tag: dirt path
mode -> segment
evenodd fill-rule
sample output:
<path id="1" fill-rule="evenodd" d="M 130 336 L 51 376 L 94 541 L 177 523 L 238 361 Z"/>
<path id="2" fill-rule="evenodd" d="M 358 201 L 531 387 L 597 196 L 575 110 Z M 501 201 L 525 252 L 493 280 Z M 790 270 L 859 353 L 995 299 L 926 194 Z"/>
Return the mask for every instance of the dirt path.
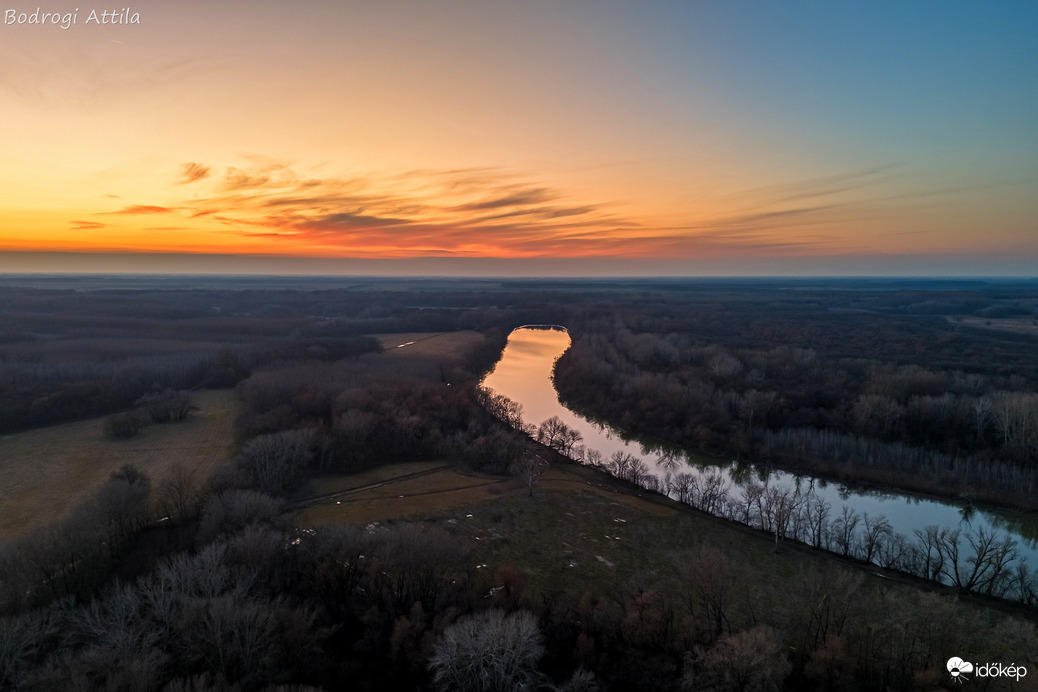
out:
<path id="1" fill-rule="evenodd" d="M 399 483 L 434 474 L 453 467 L 450 463 L 435 467 L 406 474 L 340 491 L 315 495 L 296 501 L 289 506 L 294 509 L 300 509 L 318 504 L 339 500 L 350 495 Z M 449 492 L 451 490 L 440 490 L 433 493 Z M 423 493 L 410 493 L 414 495 Z"/>

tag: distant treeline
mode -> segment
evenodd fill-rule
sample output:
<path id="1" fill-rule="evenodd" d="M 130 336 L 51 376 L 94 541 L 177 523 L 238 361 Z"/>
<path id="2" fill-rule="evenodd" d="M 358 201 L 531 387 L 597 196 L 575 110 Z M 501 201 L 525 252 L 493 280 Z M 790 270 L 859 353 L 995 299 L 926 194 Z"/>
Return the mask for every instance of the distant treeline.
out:
<path id="1" fill-rule="evenodd" d="M 271 279 L 270 289 L 214 290 L 183 288 L 153 289 L 83 290 L 0 287 L 0 433 L 9 432 L 113 412 L 131 407 L 142 396 L 167 390 L 233 387 L 258 368 L 277 362 L 332 361 L 379 350 L 378 342 L 367 335 L 378 333 L 455 331 L 465 329 L 494 330 L 505 336 L 513 326 L 548 312 L 560 318 L 558 304 L 545 294 L 490 293 L 459 290 L 429 290 L 418 294 L 386 288 L 378 290 L 329 289 L 325 290 L 283 290 Z"/>

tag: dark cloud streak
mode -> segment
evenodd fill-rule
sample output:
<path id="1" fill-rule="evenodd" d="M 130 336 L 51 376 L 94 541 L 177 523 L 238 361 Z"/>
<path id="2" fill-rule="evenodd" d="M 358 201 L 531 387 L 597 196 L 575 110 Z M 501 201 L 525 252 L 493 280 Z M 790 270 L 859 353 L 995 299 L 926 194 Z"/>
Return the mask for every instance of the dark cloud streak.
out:
<path id="1" fill-rule="evenodd" d="M 173 208 L 161 206 L 149 205 L 131 205 L 120 210 L 107 213 L 114 215 L 133 215 L 156 214 L 170 213 L 175 212 Z"/>
<path id="2" fill-rule="evenodd" d="M 107 227 L 106 224 L 94 222 L 76 220 L 70 222 L 70 226 L 71 230 L 93 230 Z"/>
<path id="3" fill-rule="evenodd" d="M 189 162 L 181 165 L 181 184 L 186 184 L 198 181 L 207 178 L 210 173 L 210 167 L 204 165 L 196 162 Z"/>
<path id="4" fill-rule="evenodd" d="M 459 211 L 483 211 L 507 207 L 524 206 L 544 203 L 553 200 L 556 196 L 544 188 L 535 188 L 531 189 L 520 190 L 504 196 L 480 202 L 464 204 L 454 208 Z"/>
<path id="5" fill-rule="evenodd" d="M 569 202 L 563 192 L 502 169 L 490 167 L 437 171 L 410 171 L 390 176 L 370 175 L 350 178 L 301 176 L 287 164 L 254 156 L 247 165 L 229 168 L 213 185 L 214 196 L 182 201 L 176 208 L 131 206 L 119 213 L 156 213 L 176 210 L 192 217 L 208 217 L 245 238 L 282 238 L 287 246 L 319 245 L 323 249 L 407 255 L 438 253 L 550 256 L 554 253 L 572 256 L 687 256 L 758 252 L 786 253 L 798 249 L 844 250 L 861 244 L 845 229 L 890 211 L 876 189 L 865 195 L 855 193 L 886 181 L 893 166 L 881 166 L 850 173 L 760 188 L 732 196 L 709 216 L 710 205 L 690 205 L 688 224 L 651 225 L 618 215 L 609 208 L 616 204 Z"/>

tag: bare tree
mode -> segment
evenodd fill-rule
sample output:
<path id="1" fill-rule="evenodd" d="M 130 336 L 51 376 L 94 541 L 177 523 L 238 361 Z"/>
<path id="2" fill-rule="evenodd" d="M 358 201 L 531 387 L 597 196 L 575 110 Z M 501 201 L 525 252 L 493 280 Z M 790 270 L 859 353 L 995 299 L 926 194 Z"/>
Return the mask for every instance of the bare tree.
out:
<path id="1" fill-rule="evenodd" d="M 147 524 L 149 517 L 148 509 L 151 483 L 146 475 L 130 463 L 111 474 L 109 481 L 101 487 L 91 501 L 75 510 L 68 524 L 80 527 L 91 527 L 97 531 L 110 556 L 115 557 L 133 536 Z"/>
<path id="2" fill-rule="evenodd" d="M 445 630 L 437 643 L 429 664 L 433 674 L 433 681 L 437 689 L 452 692 L 512 692 L 517 690 L 532 689 L 541 677 L 537 670 L 537 665 L 544 651 L 541 634 L 537 626 L 535 617 L 527 611 L 518 611 L 506 616 L 502 610 L 490 610 L 463 617 Z"/>
<path id="3" fill-rule="evenodd" d="M 714 514 L 719 514 L 727 501 L 730 484 L 721 472 L 715 470 L 706 475 L 697 485 L 694 489 L 691 504 L 701 510 Z"/>
<path id="4" fill-rule="evenodd" d="M 752 428 L 756 418 L 758 422 L 766 426 L 770 415 L 778 401 L 778 394 L 773 391 L 761 391 L 754 389 L 750 389 L 743 394 L 738 406 L 740 415 L 747 422 L 747 426 Z"/>
<path id="5" fill-rule="evenodd" d="M 138 435 L 144 426 L 145 422 L 145 418 L 143 414 L 136 410 L 114 414 L 106 419 L 104 423 L 104 431 L 106 436 L 112 439 L 126 439 Z"/>
<path id="6" fill-rule="evenodd" d="M 841 514 L 831 523 L 830 532 L 833 537 L 833 541 L 842 555 L 847 556 L 853 555 L 857 550 L 856 530 L 862 516 L 844 504 Z"/>
<path id="7" fill-rule="evenodd" d="M 959 531 L 948 532 L 942 545 L 948 556 L 948 560 L 944 572 L 954 585 L 966 591 L 974 591 L 992 595 L 1003 595 L 1007 589 L 1011 574 L 1010 565 L 1017 560 L 1016 542 L 1004 534 L 1000 537 L 993 531 L 987 531 L 982 527 L 975 532 L 968 532 L 965 539 L 974 552 L 964 561 L 960 560 L 959 539 Z"/>
<path id="8" fill-rule="evenodd" d="M 188 392 L 169 389 L 161 392 L 149 394 L 142 397 L 135 402 L 136 406 L 141 407 L 147 411 L 152 421 L 157 423 L 172 422 L 184 420 L 194 407 Z"/>
<path id="9" fill-rule="evenodd" d="M 538 478 L 549 468 L 549 464 L 538 455 L 530 452 L 524 452 L 516 462 L 512 466 L 513 473 L 523 480 L 528 489 L 529 496 L 533 496 L 534 485 Z"/>
<path id="10" fill-rule="evenodd" d="M 973 419 L 975 435 L 978 442 L 983 443 L 985 430 L 991 414 L 991 403 L 989 399 L 985 397 L 978 397 L 973 399 L 971 408 L 973 415 Z"/>
<path id="11" fill-rule="evenodd" d="M 232 574 L 225 563 L 226 544 L 218 543 L 206 547 L 195 555 L 181 553 L 161 563 L 149 582 L 142 582 L 144 597 L 150 602 L 153 613 L 167 613 L 170 623 L 177 618 L 183 605 L 190 600 L 213 598 L 227 592 L 243 581 L 244 573 Z"/>
<path id="12" fill-rule="evenodd" d="M 478 387 L 478 400 L 492 415 L 517 430 L 524 431 L 525 427 L 523 420 L 523 408 L 521 404 L 504 395 L 495 393 L 486 387 Z"/>
<path id="13" fill-rule="evenodd" d="M 943 544 L 947 530 L 935 525 L 929 525 L 921 529 L 916 529 L 914 532 L 918 540 L 917 544 L 920 548 L 919 562 L 917 574 L 924 578 L 936 581 L 940 580 L 945 571 L 945 562 L 946 558 L 943 548 Z"/>
<path id="14" fill-rule="evenodd" d="M 762 499 L 765 489 L 762 484 L 751 481 L 743 488 L 741 501 L 732 498 L 732 506 L 738 513 L 734 515 L 735 519 L 747 525 L 759 524 L 759 528 L 765 529 Z"/>
<path id="15" fill-rule="evenodd" d="M 157 491 L 159 509 L 165 517 L 176 523 L 183 522 L 196 514 L 201 494 L 199 484 L 196 473 L 184 463 L 178 462 L 170 467 L 165 477 L 159 484 Z"/>
<path id="16" fill-rule="evenodd" d="M 998 427 L 1003 446 L 1009 446 L 1014 438 L 1014 423 L 1015 421 L 1014 410 L 1016 406 L 1017 395 L 1011 392 L 999 391 L 993 397 L 992 415 Z"/>
<path id="17" fill-rule="evenodd" d="M 584 456 L 583 463 L 593 467 L 602 467 L 604 464 L 603 455 L 598 449 L 586 449 Z"/>
<path id="18" fill-rule="evenodd" d="M 685 587 L 681 597 L 692 616 L 700 617 L 707 622 L 713 636 L 720 636 L 726 631 L 731 632 L 730 611 L 735 594 L 740 590 L 736 580 L 737 575 L 724 552 L 713 546 L 704 546 L 693 555 L 683 573 Z"/>
<path id="19" fill-rule="evenodd" d="M 258 489 L 274 495 L 286 495 L 298 484 L 307 466 L 312 462 L 312 451 L 311 446 L 314 436 L 312 430 L 292 430 L 283 432 L 257 436 L 244 445 L 237 461 L 238 466 Z"/>
<path id="20" fill-rule="evenodd" d="M 579 431 L 567 426 L 560 434 L 558 440 L 554 446 L 558 451 L 564 455 L 572 458 L 574 454 L 574 450 L 577 444 L 584 439 L 582 435 Z"/>
<path id="21" fill-rule="evenodd" d="M 416 601 L 422 603 L 427 612 L 433 612 L 439 599 L 460 578 L 455 568 L 464 560 L 465 551 L 449 534 L 436 528 L 426 529 L 411 526 L 398 529 L 388 534 L 381 547 L 378 560 L 379 571 L 375 575 L 374 588 L 378 590 L 382 598 L 393 607 L 398 614 L 408 613 Z"/>
<path id="22" fill-rule="evenodd" d="M 318 530 L 314 541 L 303 544 L 311 551 L 315 564 L 311 575 L 312 587 L 322 602 L 338 617 L 343 617 L 356 590 L 364 577 L 369 563 L 376 558 L 376 538 L 360 526 L 334 524 Z"/>
<path id="23" fill-rule="evenodd" d="M 802 566 L 796 581 L 800 586 L 804 606 L 797 614 L 803 619 L 798 629 L 808 647 L 816 647 L 831 636 L 842 636 L 846 628 L 865 619 L 863 614 L 864 602 L 860 589 L 864 580 L 862 572 L 835 564 L 828 564 L 821 566 Z"/>
<path id="24" fill-rule="evenodd" d="M 57 609 L 51 608 L 25 613 L 18 617 L 0 617 L 0 689 L 26 689 L 25 685 L 20 683 L 22 675 L 30 666 L 32 661 L 37 660 L 47 648 L 47 641 L 60 635 L 65 626 L 59 617 Z"/>
<path id="25" fill-rule="evenodd" d="M 675 475 L 672 479 L 670 485 L 670 491 L 676 494 L 679 502 L 687 504 L 690 500 L 692 489 L 695 483 L 695 477 L 690 473 L 684 472 Z"/>
<path id="26" fill-rule="evenodd" d="M 638 458 L 634 458 L 628 468 L 624 479 L 634 484 L 648 487 L 656 479 L 651 474 L 646 463 Z"/>
<path id="27" fill-rule="evenodd" d="M 904 535 L 899 533 L 891 533 L 880 547 L 877 555 L 878 563 L 882 566 L 889 569 L 895 569 L 909 572 L 913 571 L 911 566 L 918 554 L 914 546 L 910 544 Z"/>
<path id="28" fill-rule="evenodd" d="M 612 473 L 619 478 L 627 479 L 630 470 L 636 460 L 633 455 L 616 450 L 610 458 L 609 463 L 609 468 Z"/>
<path id="29" fill-rule="evenodd" d="M 269 603 L 247 599 L 238 591 L 214 598 L 191 601 L 178 624 L 179 639 L 184 645 L 185 658 L 193 665 L 218 673 L 228 680 L 255 688 L 282 664 L 278 643 L 278 624 L 277 611 Z"/>
<path id="30" fill-rule="evenodd" d="M 541 423 L 537 429 L 536 438 L 538 442 L 547 446 L 558 449 L 563 440 L 564 436 L 571 430 L 559 416 L 552 416 Z"/>
<path id="31" fill-rule="evenodd" d="M 682 681 L 682 688 L 688 690 L 711 689 L 720 692 L 772 692 L 782 689 L 785 679 L 791 670 L 791 666 L 776 633 L 768 627 L 758 626 L 751 629 L 724 637 L 700 658 L 699 666 L 687 666 L 686 673 Z"/>
<path id="32" fill-rule="evenodd" d="M 891 525 L 884 515 L 871 517 L 865 512 L 862 546 L 864 561 L 871 562 L 877 556 L 892 533 Z"/>
<path id="33" fill-rule="evenodd" d="M 810 536 L 811 544 L 815 547 L 828 547 L 828 531 L 829 525 L 828 518 L 831 512 L 832 505 L 820 497 L 809 494 L 806 507 L 810 528 Z"/>
<path id="34" fill-rule="evenodd" d="M 799 509 L 802 499 L 797 491 L 784 490 L 774 486 L 769 486 L 764 494 L 765 506 L 765 513 L 771 520 L 771 530 L 774 536 L 774 551 L 778 550 L 779 541 L 787 536 L 791 519 L 799 516 Z"/>
<path id="35" fill-rule="evenodd" d="M 210 541 L 222 533 L 233 533 L 239 531 L 252 524 L 263 524 L 272 525 L 278 522 L 282 512 L 282 502 L 274 497 L 253 490 L 229 490 L 221 494 L 210 497 L 203 508 L 199 536 L 204 543 Z"/>
<path id="36" fill-rule="evenodd" d="M 77 519 L 48 526 L 20 538 L 0 558 L 0 585 L 4 586 L 13 604 L 39 605 L 66 595 L 88 590 L 100 568 L 106 563 L 107 558 L 102 548 L 101 534 L 93 523 L 84 519 Z"/>

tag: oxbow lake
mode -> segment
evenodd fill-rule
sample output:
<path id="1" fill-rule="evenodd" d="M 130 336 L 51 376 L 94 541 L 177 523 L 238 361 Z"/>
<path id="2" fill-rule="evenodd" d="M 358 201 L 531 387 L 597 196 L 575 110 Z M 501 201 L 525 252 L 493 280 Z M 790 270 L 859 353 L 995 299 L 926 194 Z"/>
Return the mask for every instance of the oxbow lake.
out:
<path id="1" fill-rule="evenodd" d="M 555 415 L 581 434 L 584 450 L 572 455 L 581 460 L 587 458 L 587 450 L 597 450 L 605 463 L 617 452 L 634 456 L 645 466 L 641 484 L 714 513 L 772 531 L 778 522 L 785 535 L 838 552 L 849 552 L 831 533 L 842 528 L 841 516 L 858 516 L 849 553 L 866 558 L 866 514 L 871 527 L 884 518 L 890 529 L 880 531 L 872 562 L 894 566 L 895 551 L 921 542 L 917 534 L 932 526 L 961 532 L 960 572 L 973 568 L 968 559 L 974 552 L 967 538 L 983 532 L 1013 539 L 1017 558 L 1008 567 L 1026 564 L 1031 572 L 1038 570 L 1038 523 L 1033 515 L 853 487 L 805 475 L 766 470 L 748 463 L 728 462 L 660 445 L 645 444 L 566 408 L 560 401 L 551 377 L 556 359 L 571 345 L 568 332 L 559 326 L 527 326 L 512 331 L 499 363 L 483 380 L 483 386 L 522 405 L 524 423 L 536 426 Z M 825 523 L 824 537 L 817 536 L 811 528 L 811 506 L 815 507 L 815 526 Z M 686 478 L 684 492 L 674 488 L 682 473 L 695 479 L 691 492 Z M 817 510 L 829 506 L 824 522 L 817 522 Z M 764 498 L 752 501 L 762 490 L 772 500 L 770 509 Z M 900 534 L 905 540 L 899 545 L 895 537 Z M 783 512 L 777 507 L 797 507 Z"/>

